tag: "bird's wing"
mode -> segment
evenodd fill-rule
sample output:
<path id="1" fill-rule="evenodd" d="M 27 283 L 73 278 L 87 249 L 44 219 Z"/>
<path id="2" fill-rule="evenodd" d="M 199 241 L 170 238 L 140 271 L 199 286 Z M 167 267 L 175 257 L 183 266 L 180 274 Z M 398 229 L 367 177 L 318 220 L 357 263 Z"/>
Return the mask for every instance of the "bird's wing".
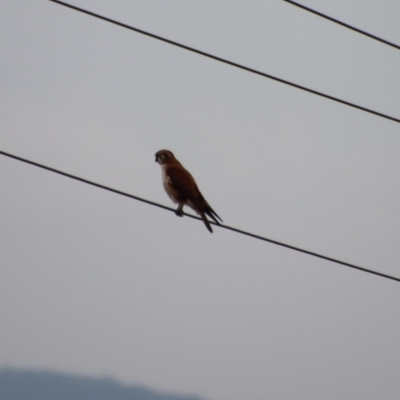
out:
<path id="1" fill-rule="evenodd" d="M 190 173 L 182 167 L 171 166 L 167 168 L 166 173 L 169 178 L 174 189 L 187 198 L 194 199 L 198 198 L 202 196 L 198 188 L 194 179 Z"/>
<path id="2" fill-rule="evenodd" d="M 198 188 L 196 183 L 194 179 L 190 173 L 182 167 L 169 166 L 166 172 L 171 181 L 173 188 L 189 200 L 199 213 L 204 213 L 211 217 L 218 225 L 219 223 L 216 217 L 222 222 L 222 220 L 217 214 L 211 207 L 205 199 Z"/>

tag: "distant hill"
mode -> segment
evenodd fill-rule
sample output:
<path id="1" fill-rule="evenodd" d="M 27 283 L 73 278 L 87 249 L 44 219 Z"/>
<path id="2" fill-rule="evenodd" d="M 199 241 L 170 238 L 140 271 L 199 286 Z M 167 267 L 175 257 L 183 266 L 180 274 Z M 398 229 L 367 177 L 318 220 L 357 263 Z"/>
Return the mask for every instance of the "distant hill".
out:
<path id="1" fill-rule="evenodd" d="M 40 371 L 25 369 L 15 369 L 5 368 L 0 370 L 0 400 L 201 400 L 198 396 L 170 394 L 160 392 L 141 386 L 127 386 L 112 379 L 83 377 L 66 374 L 47 371 Z"/>

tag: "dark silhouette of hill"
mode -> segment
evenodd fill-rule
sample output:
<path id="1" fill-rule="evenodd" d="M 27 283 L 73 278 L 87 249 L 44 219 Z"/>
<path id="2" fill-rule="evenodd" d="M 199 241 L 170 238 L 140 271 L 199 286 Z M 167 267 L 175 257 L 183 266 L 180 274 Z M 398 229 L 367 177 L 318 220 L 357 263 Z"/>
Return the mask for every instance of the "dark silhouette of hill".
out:
<path id="1" fill-rule="evenodd" d="M 129 386 L 108 378 L 95 378 L 76 376 L 68 374 L 45 371 L 39 371 L 27 369 L 17 369 L 5 368 L 0 370 L 0 400 L 201 400 L 199 397 L 191 395 L 182 395 L 162 393 L 139 385 Z"/>

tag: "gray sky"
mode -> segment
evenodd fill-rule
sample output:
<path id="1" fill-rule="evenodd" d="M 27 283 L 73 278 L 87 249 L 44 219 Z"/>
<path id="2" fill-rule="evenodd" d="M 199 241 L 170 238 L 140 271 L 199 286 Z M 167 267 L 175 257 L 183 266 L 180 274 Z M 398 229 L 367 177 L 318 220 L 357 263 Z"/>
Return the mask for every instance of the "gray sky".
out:
<path id="1" fill-rule="evenodd" d="M 0 365 L 42 368 L 99 376 L 108 375 L 129 383 L 141 383 L 165 390 L 194 393 L 216 400 L 308 399 L 399 399 L 400 389 L 400 284 L 216 228 L 212 236 L 201 223 L 35 168 L 1 156 L 0 268 Z M 43 0 L 1 0 L 0 11 L 1 88 L 0 149 L 167 205 L 172 205 L 162 188 L 160 167 L 153 161 L 156 150 L 169 148 L 194 175 L 205 197 L 227 224 L 392 275 L 400 276 L 400 125 L 213 61 Z M 74 4 L 263 71 L 400 118 L 400 52 L 279 1 L 192 1 L 74 0 Z M 400 2 L 395 0 L 305 1 L 308 5 L 400 44 Z"/>

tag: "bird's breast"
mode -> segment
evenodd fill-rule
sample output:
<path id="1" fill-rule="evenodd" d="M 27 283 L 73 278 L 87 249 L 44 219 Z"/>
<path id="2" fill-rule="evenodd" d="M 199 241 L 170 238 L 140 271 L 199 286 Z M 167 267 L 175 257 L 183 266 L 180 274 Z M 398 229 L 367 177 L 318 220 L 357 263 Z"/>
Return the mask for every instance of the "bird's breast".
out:
<path id="1" fill-rule="evenodd" d="M 162 170 L 162 176 L 163 186 L 167 194 L 173 202 L 178 203 L 180 203 L 180 196 L 178 192 L 174 189 L 172 182 L 170 178 L 166 172 L 164 168 Z"/>

